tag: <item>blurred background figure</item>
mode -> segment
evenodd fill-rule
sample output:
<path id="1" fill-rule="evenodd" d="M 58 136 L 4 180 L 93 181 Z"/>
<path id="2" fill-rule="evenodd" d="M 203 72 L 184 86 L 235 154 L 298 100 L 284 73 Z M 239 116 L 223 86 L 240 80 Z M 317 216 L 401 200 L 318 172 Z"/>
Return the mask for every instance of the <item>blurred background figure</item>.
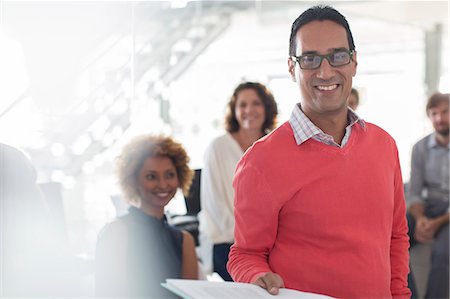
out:
<path id="1" fill-rule="evenodd" d="M 348 98 L 348 106 L 354 111 L 356 110 L 359 105 L 359 93 L 357 89 L 353 88 L 352 87 L 351 92 Z"/>
<path id="2" fill-rule="evenodd" d="M 194 240 L 190 234 L 168 225 L 164 213 L 164 208 L 175 195 L 179 187 L 184 193 L 188 192 L 192 179 L 193 173 L 188 166 L 189 158 L 181 145 L 169 137 L 159 136 L 143 135 L 135 138 L 126 145 L 117 160 L 117 167 L 118 179 L 127 202 L 131 205 L 127 214 L 118 218 L 104 227 L 98 238 L 96 256 L 96 295 L 100 297 L 124 297 L 169 298 L 174 297 L 159 284 L 169 278 L 197 279 L 198 274 Z"/>
<path id="3" fill-rule="evenodd" d="M 70 254 L 65 242 L 59 237 L 44 196 L 36 183 L 36 171 L 24 154 L 15 148 L 0 143 L 0 227 L 1 231 L 0 264 L 0 286 L 0 297 L 55 297 L 78 296 L 76 284 L 79 282 L 76 270 L 79 270 L 76 257 Z"/>
<path id="4" fill-rule="evenodd" d="M 411 176 L 409 186 L 410 207 L 407 215 L 411 247 L 418 243 L 432 243 L 431 265 L 425 298 L 449 298 L 449 153 L 449 94 L 434 93 L 429 99 L 426 106 L 426 112 L 434 128 L 434 132 L 426 136 L 415 144 L 412 151 L 411 164 Z M 413 292 L 413 297 L 417 297 L 412 271 L 409 281 L 410 287 Z"/>
<path id="5" fill-rule="evenodd" d="M 226 282 L 232 280 L 226 269 L 230 247 L 234 240 L 234 208 L 233 204 L 234 196 L 232 181 L 236 165 L 243 154 L 254 142 L 275 128 L 278 111 L 277 105 L 271 92 L 262 84 L 255 82 L 243 82 L 236 87 L 231 98 L 228 103 L 228 109 L 225 121 L 225 128 L 227 133 L 214 139 L 206 150 L 204 157 L 204 165 L 201 178 L 201 194 L 200 231 L 201 237 L 200 242 L 205 239 L 213 244 L 212 258 L 213 262 L 213 271 L 218 273 Z M 208 266 L 208 261 L 203 262 Z"/>

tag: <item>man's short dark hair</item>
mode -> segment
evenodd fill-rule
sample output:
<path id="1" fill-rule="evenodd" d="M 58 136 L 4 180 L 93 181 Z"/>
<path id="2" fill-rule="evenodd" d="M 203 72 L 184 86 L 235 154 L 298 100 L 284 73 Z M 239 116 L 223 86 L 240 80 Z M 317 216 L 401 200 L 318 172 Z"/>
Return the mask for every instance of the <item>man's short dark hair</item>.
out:
<path id="1" fill-rule="evenodd" d="M 448 93 L 445 94 L 437 92 L 430 96 L 430 97 L 427 102 L 426 107 L 426 112 L 428 113 L 429 110 L 438 106 L 442 104 L 442 103 L 446 103 L 449 104 L 450 94 Z"/>
<path id="2" fill-rule="evenodd" d="M 321 21 L 327 20 L 332 21 L 344 27 L 347 33 L 347 38 L 349 46 L 349 50 L 355 50 L 355 46 L 352 34 L 348 23 L 345 17 L 335 9 L 329 6 L 320 5 L 309 8 L 305 11 L 296 19 L 292 25 L 290 39 L 289 52 L 289 56 L 296 56 L 296 35 L 299 29 L 304 25 L 308 23 L 316 20 Z"/>

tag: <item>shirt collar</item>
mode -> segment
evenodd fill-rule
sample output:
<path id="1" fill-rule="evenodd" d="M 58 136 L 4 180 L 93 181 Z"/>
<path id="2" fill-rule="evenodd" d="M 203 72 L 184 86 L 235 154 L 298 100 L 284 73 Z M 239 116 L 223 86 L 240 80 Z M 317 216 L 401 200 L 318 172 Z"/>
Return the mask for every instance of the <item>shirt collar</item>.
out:
<path id="1" fill-rule="evenodd" d="M 430 149 L 434 147 L 441 146 L 440 143 L 439 145 L 436 139 L 436 133 L 434 133 L 436 132 L 432 133 L 428 139 L 427 146 Z M 450 149 L 450 142 L 446 147 Z"/>
<path id="2" fill-rule="evenodd" d="M 294 135 L 297 145 L 299 145 L 311 138 L 317 135 L 327 135 L 322 130 L 312 123 L 310 119 L 305 115 L 301 109 L 300 104 L 296 104 L 292 112 L 289 122 L 293 129 Z M 365 132 L 366 126 L 365 121 L 358 116 L 354 111 L 349 108 L 348 111 L 348 123 L 347 128 L 351 127 L 357 123 L 362 127 Z"/>

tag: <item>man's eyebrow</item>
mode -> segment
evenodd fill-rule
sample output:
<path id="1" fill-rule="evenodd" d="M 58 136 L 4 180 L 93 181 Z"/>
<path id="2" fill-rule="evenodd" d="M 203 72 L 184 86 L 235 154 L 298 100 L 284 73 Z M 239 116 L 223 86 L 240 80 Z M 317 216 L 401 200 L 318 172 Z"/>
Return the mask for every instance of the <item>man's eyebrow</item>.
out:
<path id="1" fill-rule="evenodd" d="M 316 51 L 304 51 L 306 52 L 302 52 L 301 56 L 302 54 L 302 56 L 305 55 L 318 54 L 318 52 Z"/>
<path id="2" fill-rule="evenodd" d="M 331 52 L 342 51 L 350 51 L 344 47 L 339 47 L 341 48 L 333 48 L 332 47 Z"/>

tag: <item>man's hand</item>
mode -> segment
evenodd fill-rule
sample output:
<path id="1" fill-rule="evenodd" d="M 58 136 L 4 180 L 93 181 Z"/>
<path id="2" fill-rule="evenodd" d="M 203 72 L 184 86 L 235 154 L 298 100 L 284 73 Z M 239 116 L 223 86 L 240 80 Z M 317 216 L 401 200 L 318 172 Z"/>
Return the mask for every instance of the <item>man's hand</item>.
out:
<path id="1" fill-rule="evenodd" d="M 263 276 L 257 279 L 254 283 L 255 284 L 267 290 L 270 294 L 274 295 L 278 294 L 280 288 L 284 287 L 284 283 L 282 277 L 277 274 L 272 272 L 268 272 Z"/>
<path id="2" fill-rule="evenodd" d="M 415 230 L 414 238 L 420 243 L 427 243 L 431 242 L 433 238 L 436 231 L 436 224 L 431 220 L 425 217 L 420 217 L 417 221 L 416 225 Z"/>
<path id="3" fill-rule="evenodd" d="M 434 237 L 442 225 L 441 221 L 437 218 L 431 218 L 433 219 L 429 219 L 428 226 L 428 231 L 431 236 L 431 238 L 435 238 Z"/>

